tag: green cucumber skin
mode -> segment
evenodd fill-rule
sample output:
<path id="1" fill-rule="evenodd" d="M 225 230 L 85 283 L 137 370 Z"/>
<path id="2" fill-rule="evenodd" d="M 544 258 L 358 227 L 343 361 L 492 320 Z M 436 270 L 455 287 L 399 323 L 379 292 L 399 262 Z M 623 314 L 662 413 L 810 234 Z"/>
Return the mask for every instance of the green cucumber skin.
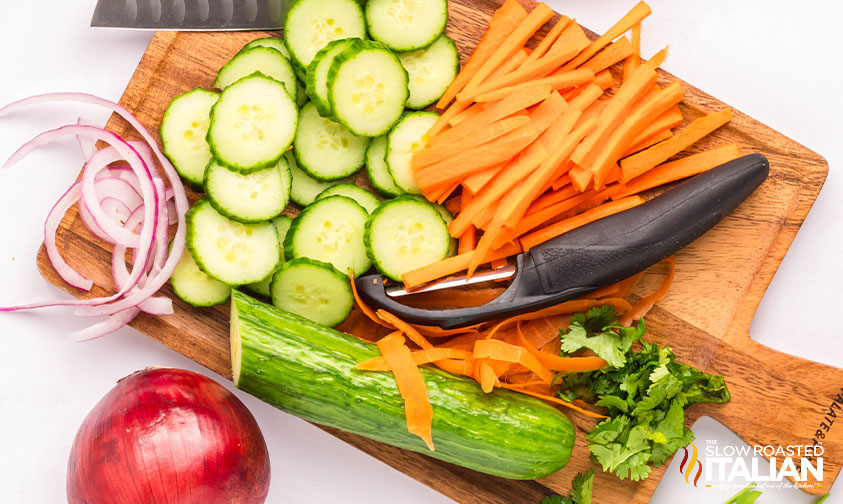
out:
<path id="1" fill-rule="evenodd" d="M 357 371 L 356 363 L 381 355 L 375 346 L 265 304 L 234 289 L 232 293 L 232 338 L 233 362 L 239 351 L 240 366 L 235 365 L 235 385 L 278 408 L 310 421 L 361 435 L 481 472 L 512 479 L 536 479 L 555 473 L 569 461 L 576 432 L 569 419 L 557 409 L 529 396 L 501 389 L 485 394 L 474 380 L 453 375 L 429 366 L 422 366 L 421 370 L 433 408 L 433 439 L 436 451 L 431 452 L 420 438 L 407 431 L 404 405 L 392 373 Z"/>

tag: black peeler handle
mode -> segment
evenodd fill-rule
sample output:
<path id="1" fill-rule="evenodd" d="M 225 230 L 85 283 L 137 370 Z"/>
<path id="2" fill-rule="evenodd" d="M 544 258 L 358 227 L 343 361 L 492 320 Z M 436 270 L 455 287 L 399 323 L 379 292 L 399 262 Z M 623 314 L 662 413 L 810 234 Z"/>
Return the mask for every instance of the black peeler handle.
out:
<path id="1" fill-rule="evenodd" d="M 494 301 L 477 307 L 442 310 L 430 310 L 408 307 L 387 296 L 381 276 L 373 275 L 357 278 L 356 285 L 362 298 L 376 308 L 383 308 L 412 323 L 451 328 L 465 326 L 536 310 L 578 297 L 631 276 L 677 252 L 711 228 L 749 196 L 768 177 L 769 163 L 762 154 L 750 154 L 695 176 L 638 207 L 590 223 L 537 246 L 517 257 L 518 273 L 507 290 Z"/>

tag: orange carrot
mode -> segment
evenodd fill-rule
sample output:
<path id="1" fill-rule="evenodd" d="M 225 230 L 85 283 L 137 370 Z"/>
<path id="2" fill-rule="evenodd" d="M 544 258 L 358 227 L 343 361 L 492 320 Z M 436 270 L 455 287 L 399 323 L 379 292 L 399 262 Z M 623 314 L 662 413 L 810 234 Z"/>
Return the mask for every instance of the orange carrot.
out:
<path id="1" fill-rule="evenodd" d="M 481 172 L 475 173 L 466 177 L 462 185 L 473 194 L 477 194 L 503 170 L 508 163 L 504 162 L 491 167 Z"/>
<path id="2" fill-rule="evenodd" d="M 557 74 L 527 82 L 497 89 L 489 92 L 477 95 L 474 99 L 477 102 L 485 102 L 499 100 L 513 93 L 516 93 L 530 86 L 540 84 L 546 84 L 550 86 L 552 90 L 562 90 L 586 84 L 592 82 L 595 77 L 594 72 L 587 68 L 583 68 L 568 72 Z"/>
<path id="3" fill-rule="evenodd" d="M 737 144 L 733 143 L 727 145 L 683 158 L 659 166 L 628 182 L 625 190 L 613 196 L 613 199 L 619 199 L 648 190 L 652 188 L 698 174 L 740 157 L 742 153 L 740 148 Z"/>
<path id="4" fill-rule="evenodd" d="M 643 298 L 634 305 L 630 311 L 626 312 L 620 320 L 620 324 L 626 326 L 630 326 L 633 321 L 642 318 L 652 308 L 654 304 L 665 296 L 673 280 L 675 272 L 675 261 L 673 255 L 662 262 L 669 262 L 669 271 L 662 285 L 654 292 Z"/>
<path id="5" fill-rule="evenodd" d="M 529 57 L 532 53 L 528 48 L 522 47 L 508 60 L 497 68 L 489 75 L 488 79 L 492 80 L 507 74 L 513 71 L 523 64 Z"/>
<path id="6" fill-rule="evenodd" d="M 476 229 L 474 226 L 470 226 L 459 238 L 458 245 L 458 254 L 462 254 L 473 251 L 476 245 Z M 464 208 L 470 204 L 472 200 L 472 196 L 470 192 L 464 191 L 461 200 L 461 207 Z"/>
<path id="7" fill-rule="evenodd" d="M 562 16 L 552 27 L 526 59 L 523 63 L 531 63 L 535 61 L 546 54 L 562 33 L 573 20 L 567 16 Z M 493 74 L 490 79 L 495 77 Z"/>
<path id="8" fill-rule="evenodd" d="M 457 182 L 466 176 L 512 158 L 529 145 L 547 129 L 556 117 L 563 113 L 568 106 L 558 93 L 554 92 L 530 114 L 530 122 L 504 135 L 464 153 L 417 170 L 415 174 L 416 181 L 421 189 Z"/>
<path id="9" fill-rule="evenodd" d="M 349 268 L 348 276 L 350 280 L 351 288 L 355 301 L 363 313 L 371 320 L 379 325 L 392 329 L 393 327 L 381 320 L 371 308 L 359 297 L 355 283 L 355 277 L 352 269 Z"/>
<path id="10" fill-rule="evenodd" d="M 456 117 L 469 107 L 472 102 L 466 101 L 457 101 L 449 106 L 440 116 L 431 128 L 426 135 L 430 138 L 432 138 L 444 131 L 448 128 L 451 120 Z"/>
<path id="11" fill-rule="evenodd" d="M 386 310 L 380 309 L 375 313 L 380 319 L 394 327 L 408 337 L 417 345 L 422 348 L 431 348 L 432 346 L 417 329 Z"/>
<path id="12" fill-rule="evenodd" d="M 410 350 L 404 343 L 404 338 L 399 332 L 394 332 L 378 341 L 377 345 L 389 368 L 394 375 L 400 394 L 404 400 L 408 431 L 420 437 L 427 445 L 430 450 L 434 452 L 434 446 L 432 438 L 432 428 L 433 410 L 429 400 L 427 389 L 424 380 L 418 367 L 414 362 Z"/>
<path id="13" fill-rule="evenodd" d="M 731 109 L 724 109 L 720 111 L 704 116 L 694 121 L 681 131 L 670 139 L 624 159 L 621 163 L 622 175 L 622 180 L 626 182 L 642 174 L 667 160 L 698 141 L 730 121 L 732 117 Z"/>
<path id="14" fill-rule="evenodd" d="M 477 218 L 485 209 L 493 209 L 501 198 L 516 184 L 539 166 L 548 154 L 542 142 L 534 142 L 528 148 L 502 170 L 499 176 L 492 180 L 477 196 L 468 207 L 461 212 L 449 226 L 450 236 L 460 236 L 472 223 L 476 226 L 481 222 Z"/>
<path id="15" fill-rule="evenodd" d="M 427 147 L 417 152 L 413 157 L 413 169 L 418 169 L 465 152 L 468 149 L 486 143 L 528 123 L 531 119 L 526 115 L 513 115 L 488 124 L 473 131 L 456 141 Z"/>
<path id="16" fill-rule="evenodd" d="M 476 365 L 475 378 L 479 383 L 482 390 L 486 393 L 490 393 L 495 386 L 501 386 L 498 378 L 489 362 L 486 360 L 475 360 Z"/>
<path id="17" fill-rule="evenodd" d="M 493 71 L 510 58 L 548 21 L 553 17 L 554 12 L 545 3 L 539 3 L 508 35 L 493 51 L 489 57 L 480 67 L 467 83 L 464 89 L 457 96 L 475 89 L 488 78 Z"/>
<path id="18" fill-rule="evenodd" d="M 445 92 L 437 104 L 437 108 L 443 109 L 463 88 L 495 51 L 495 50 L 528 15 L 526 11 L 517 0 L 507 0 L 495 13 L 486 32 L 466 64 Z"/>
<path id="19" fill-rule="evenodd" d="M 473 355 L 475 359 L 488 359 L 512 363 L 521 364 L 534 373 L 542 380 L 549 383 L 553 378 L 553 374 L 546 368 L 541 363 L 538 359 L 524 348 L 504 342 L 500 340 L 480 340 L 475 343 Z"/>
<path id="20" fill-rule="evenodd" d="M 473 352 L 465 350 L 451 348 L 434 347 L 426 349 L 412 352 L 413 362 L 418 366 L 445 360 L 455 359 L 462 360 L 468 360 L 473 359 Z M 356 368 L 363 371 L 388 371 L 390 370 L 384 358 L 381 355 L 359 363 Z"/>
<path id="21" fill-rule="evenodd" d="M 593 42 L 574 59 L 568 63 L 562 68 L 576 68 L 590 59 L 608 44 L 622 35 L 651 14 L 651 8 L 642 0 L 605 33 Z"/>
<path id="22" fill-rule="evenodd" d="M 518 222 L 524 214 L 529 206 L 541 193 L 546 183 L 550 181 L 554 174 L 559 175 L 557 170 L 560 165 L 567 164 L 568 158 L 580 142 L 596 126 L 596 120 L 592 119 L 580 126 L 576 130 L 565 136 L 539 168 L 531 177 L 524 181 L 522 186 L 517 193 L 513 193 L 513 203 L 502 209 L 500 213 L 507 227 L 515 228 Z M 564 115 L 560 123 L 570 118 L 563 126 L 563 131 L 572 129 L 581 113 L 576 109 L 569 114 Z"/>
<path id="23" fill-rule="evenodd" d="M 499 236 L 492 244 L 492 248 L 498 248 L 502 245 L 513 241 L 541 225 L 549 222 L 566 212 L 578 207 L 596 195 L 596 191 L 588 191 L 551 205 L 537 211 L 528 214 L 523 217 L 514 228 Z"/>
<path id="24" fill-rule="evenodd" d="M 498 269 L 500 268 L 508 265 L 508 261 L 505 257 L 500 259 L 492 260 L 491 264 L 491 268 L 494 269 Z"/>
<path id="25" fill-rule="evenodd" d="M 560 187 L 560 188 L 544 194 L 533 202 L 528 209 L 527 214 L 533 213 L 575 196 L 579 193 L 569 183 Z"/>
<path id="26" fill-rule="evenodd" d="M 633 144 L 641 143 L 657 134 L 680 125 L 683 120 L 682 112 L 678 106 L 674 106 L 657 118 L 642 131 L 633 142 Z"/>
<path id="27" fill-rule="evenodd" d="M 633 308 L 626 299 L 616 298 L 605 298 L 603 299 L 578 299 L 561 303 L 557 305 L 546 308 L 533 312 L 510 317 L 500 322 L 487 332 L 483 339 L 492 339 L 502 328 L 521 321 L 535 320 L 541 318 L 583 312 L 595 307 L 605 305 L 610 305 L 621 311 L 626 312 Z"/>
<path id="28" fill-rule="evenodd" d="M 466 327 L 451 329 L 445 329 L 435 326 L 416 325 L 413 326 L 422 334 L 430 338 L 437 338 L 452 337 L 457 335 L 472 334 L 478 334 L 477 329 L 481 324 Z"/>
<path id="29" fill-rule="evenodd" d="M 457 182 L 449 186 L 445 186 L 448 188 L 440 194 L 433 200 L 440 204 L 441 204 L 449 198 L 449 196 L 461 185 Z"/>
<path id="30" fill-rule="evenodd" d="M 445 277 L 467 269 L 475 252 L 471 252 L 450 257 L 443 260 L 402 274 L 402 279 L 406 288 L 412 288 L 430 281 Z M 521 252 L 520 246 L 513 244 L 490 252 L 485 258 L 483 262 L 489 262 L 499 258 L 512 256 Z"/>
<path id="31" fill-rule="evenodd" d="M 631 44 L 633 51 L 631 55 L 626 60 L 624 66 L 623 81 L 626 81 L 630 77 L 632 72 L 641 64 L 641 24 L 640 22 L 631 27 Z"/>
<path id="32" fill-rule="evenodd" d="M 604 204 L 575 216 L 568 218 L 546 227 L 523 236 L 520 240 L 521 245 L 524 250 L 528 250 L 533 247 L 565 233 L 589 223 L 634 207 L 644 202 L 642 198 L 637 195 Z"/>
<path id="33" fill-rule="evenodd" d="M 571 185 L 571 181 L 570 176 L 566 174 L 560 177 L 553 183 L 551 187 L 552 187 L 553 191 L 558 191 L 563 188 L 567 186 Z"/>
<path id="34" fill-rule="evenodd" d="M 442 132 L 430 138 L 428 145 L 433 146 L 458 140 L 481 126 L 494 122 L 539 103 L 548 98 L 552 92 L 549 86 L 545 85 L 533 86 L 493 104 L 488 104 L 480 114 L 464 121 L 447 131 Z"/>
<path id="35" fill-rule="evenodd" d="M 587 68 L 593 71 L 595 74 L 607 69 L 613 65 L 625 59 L 633 54 L 633 48 L 629 41 L 626 37 L 622 37 L 598 53 L 579 68 Z"/>
<path id="36" fill-rule="evenodd" d="M 621 157 L 627 157 L 635 153 L 643 150 L 656 144 L 673 137 L 673 132 L 669 129 L 667 129 L 650 137 L 645 139 L 639 143 L 635 144 L 624 152 Z"/>
<path id="37" fill-rule="evenodd" d="M 477 115 L 483 111 L 482 105 L 478 104 L 474 104 L 464 110 L 451 118 L 448 122 L 448 125 L 451 127 L 455 126 L 460 123 L 469 118 L 473 117 Z"/>
<path id="38" fill-rule="evenodd" d="M 494 80 L 487 81 L 473 89 L 465 89 L 458 94 L 458 100 L 470 100 L 480 94 L 492 91 L 504 87 L 526 82 L 534 78 L 543 76 L 557 69 L 564 63 L 572 58 L 588 44 L 588 39 L 579 25 L 571 24 L 565 30 L 553 46 L 544 56 L 529 64 L 524 64 L 516 70 Z"/>
<path id="39" fill-rule="evenodd" d="M 577 148 L 571 157 L 572 162 L 582 168 L 588 168 L 600 147 L 608 136 L 622 119 L 632 108 L 635 104 L 650 88 L 656 81 L 657 76 L 654 66 L 658 61 L 654 58 L 636 69 L 630 79 L 622 84 L 615 95 L 611 98 L 599 117 L 597 126 Z"/>
<path id="40" fill-rule="evenodd" d="M 675 81 L 656 94 L 653 98 L 627 116 L 608 137 L 595 158 L 590 169 L 593 175 L 594 186 L 597 190 L 604 185 L 610 170 L 621 157 L 625 150 L 629 148 L 636 136 L 646 128 L 648 124 L 677 104 L 684 98 L 682 88 L 679 81 Z"/>
<path id="41" fill-rule="evenodd" d="M 501 383 L 500 387 L 517 391 L 521 393 L 535 397 L 554 404 L 559 404 L 578 412 L 588 417 L 602 419 L 607 418 L 606 416 L 588 410 L 569 402 L 556 397 L 531 391 L 520 386 Z"/>
<path id="42" fill-rule="evenodd" d="M 563 357 L 560 355 L 554 355 L 547 352 L 541 352 L 526 339 L 521 329 L 521 321 L 517 321 L 516 326 L 516 333 L 518 343 L 537 359 L 544 367 L 552 371 L 567 373 L 590 371 L 596 370 L 604 367 L 608 364 L 604 359 L 597 357 Z"/>

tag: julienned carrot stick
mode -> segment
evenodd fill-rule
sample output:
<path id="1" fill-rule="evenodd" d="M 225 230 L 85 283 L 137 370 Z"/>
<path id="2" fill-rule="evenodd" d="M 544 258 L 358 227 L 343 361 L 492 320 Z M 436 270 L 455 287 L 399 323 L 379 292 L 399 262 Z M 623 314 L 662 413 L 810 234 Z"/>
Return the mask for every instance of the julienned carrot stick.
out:
<path id="1" fill-rule="evenodd" d="M 377 345 L 394 376 L 401 396 L 404 400 L 408 431 L 417 435 L 424 440 L 430 450 L 434 452 L 434 446 L 432 438 L 432 427 L 433 411 L 424 380 L 418 367 L 414 362 L 410 350 L 404 343 L 404 337 L 398 332 L 392 333 L 378 341 Z"/>
<path id="2" fill-rule="evenodd" d="M 527 214 L 533 213 L 575 196 L 579 193 L 572 186 L 565 184 L 558 189 L 545 193 L 533 202 L 527 212 Z"/>
<path id="3" fill-rule="evenodd" d="M 639 195 L 626 198 L 604 204 L 582 213 L 523 236 L 520 240 L 521 245 L 524 250 L 528 250 L 533 247 L 572 230 L 602 218 L 621 212 L 639 205 L 645 201 Z"/>
<path id="4" fill-rule="evenodd" d="M 476 129 L 458 141 L 426 147 L 415 154 L 413 158 L 413 169 L 418 169 L 444 159 L 463 153 L 468 149 L 492 140 L 528 123 L 531 119 L 527 115 L 517 115 L 504 118 Z"/>
<path id="5" fill-rule="evenodd" d="M 548 85 L 529 86 L 521 92 L 507 97 L 498 102 L 486 105 L 482 113 L 464 121 L 451 129 L 431 136 L 428 145 L 433 146 L 454 141 L 482 126 L 499 120 L 541 102 L 551 95 L 552 91 Z M 462 102 L 456 102 L 453 107 Z"/>
<path id="6" fill-rule="evenodd" d="M 631 27 L 631 44 L 633 51 L 631 55 L 626 60 L 624 65 L 623 80 L 624 81 L 628 80 L 632 72 L 641 64 L 641 24 L 640 22 Z"/>
<path id="7" fill-rule="evenodd" d="M 451 127 L 453 127 L 469 118 L 473 117 L 477 115 L 483 111 L 482 105 L 478 104 L 474 104 L 472 105 L 456 115 L 450 118 L 446 123 Z"/>
<path id="8" fill-rule="evenodd" d="M 739 146 L 733 143 L 697 154 L 691 155 L 669 163 L 662 164 L 631 180 L 626 185 L 626 189 L 614 195 L 612 199 L 619 199 L 651 189 L 658 186 L 679 180 L 704 172 L 740 157 L 742 152 Z"/>
<path id="9" fill-rule="evenodd" d="M 732 117 L 731 109 L 727 108 L 715 113 L 710 114 L 697 119 L 672 138 L 631 156 L 621 161 L 622 181 L 626 182 L 646 172 L 687 148 L 730 121 Z"/>
<path id="10" fill-rule="evenodd" d="M 476 228 L 473 226 L 469 226 L 469 228 L 459 237 L 457 254 L 463 254 L 475 250 L 476 244 Z M 473 198 L 472 193 L 464 190 L 461 197 L 461 208 L 467 207 L 471 202 Z"/>
<path id="11" fill-rule="evenodd" d="M 567 212 L 582 205 L 594 196 L 597 192 L 592 190 L 582 193 L 576 195 L 525 215 L 513 229 L 508 229 L 497 237 L 492 244 L 492 248 L 498 248 L 507 243 L 509 243 L 528 233 L 534 229 L 549 222 Z"/>
<path id="12" fill-rule="evenodd" d="M 458 101 L 450 105 L 442 114 L 427 133 L 428 137 L 432 138 L 448 128 L 450 121 L 469 107 L 472 103 L 467 101 L 461 102 Z"/>
<path id="13" fill-rule="evenodd" d="M 674 106 L 653 121 L 632 141 L 633 145 L 640 144 L 658 134 L 678 126 L 682 123 L 683 116 L 679 107 Z"/>
<path id="14" fill-rule="evenodd" d="M 443 203 L 459 188 L 460 184 L 458 182 L 446 187 L 445 185 L 446 189 L 439 194 L 437 196 L 433 201 L 435 201 L 439 204 Z"/>
<path id="15" fill-rule="evenodd" d="M 574 164 L 583 168 L 588 168 L 597 151 L 608 136 L 626 114 L 632 109 L 635 104 L 650 88 L 655 83 L 657 76 L 656 71 L 649 64 L 644 64 L 637 69 L 627 82 L 623 83 L 616 93 L 609 101 L 606 107 L 600 114 L 597 127 L 589 135 L 577 148 L 570 158 Z"/>
<path id="16" fill-rule="evenodd" d="M 473 99 L 477 102 L 485 102 L 499 100 L 513 93 L 517 93 L 529 86 L 539 84 L 546 84 L 550 86 L 552 90 L 562 90 L 590 83 L 594 80 L 595 74 L 590 69 L 584 68 L 568 72 L 553 75 L 532 81 L 502 88 L 478 95 Z"/>
<path id="17" fill-rule="evenodd" d="M 581 92 L 569 102 L 572 108 L 585 111 L 594 104 L 598 102 L 598 98 L 603 95 L 603 89 L 593 83 L 582 88 Z"/>
<path id="18" fill-rule="evenodd" d="M 587 68 L 596 73 L 598 73 L 627 58 L 633 53 L 633 48 L 629 41 L 626 37 L 621 37 L 578 68 Z"/>
<path id="19" fill-rule="evenodd" d="M 588 46 L 585 50 L 573 60 L 566 64 L 564 68 L 576 68 L 590 59 L 598 52 L 608 44 L 622 35 L 651 14 L 651 9 L 643 0 L 635 6 L 611 28 Z"/>
<path id="20" fill-rule="evenodd" d="M 558 191 L 563 188 L 571 185 L 571 181 L 570 176 L 567 174 L 559 178 L 553 183 L 551 187 L 552 187 L 553 191 Z"/>
<path id="21" fill-rule="evenodd" d="M 516 184 L 539 166 L 549 154 L 541 142 L 534 142 L 528 148 L 502 170 L 499 176 L 495 177 L 481 192 L 477 193 L 475 198 L 470 205 L 457 215 L 454 221 L 449 225 L 450 236 L 459 237 L 472 222 L 476 227 L 479 223 L 474 219 L 486 209 L 494 209 L 500 199 Z"/>
<path id="22" fill-rule="evenodd" d="M 513 203 L 503 208 L 500 212 L 506 226 L 512 229 L 516 227 L 518 222 L 524 215 L 530 205 L 540 194 L 545 185 L 558 171 L 559 166 L 566 165 L 569 157 L 579 143 L 596 125 L 596 120 L 592 119 L 581 125 L 576 130 L 565 136 L 548 158 L 542 164 L 538 170 L 523 182 L 523 186 L 513 195 Z M 575 109 L 571 114 L 565 114 L 571 118 L 564 126 L 572 128 L 581 113 Z"/>
<path id="23" fill-rule="evenodd" d="M 504 87 L 529 81 L 534 78 L 543 76 L 558 69 L 561 65 L 579 53 L 588 43 L 588 39 L 580 26 L 572 23 L 566 29 L 550 50 L 542 57 L 532 63 L 523 65 L 514 71 L 495 79 L 483 83 L 473 89 L 466 88 L 458 94 L 458 100 L 471 100 L 478 95 Z"/>
<path id="24" fill-rule="evenodd" d="M 531 63 L 535 61 L 546 54 L 553 44 L 559 37 L 564 30 L 573 20 L 567 16 L 562 16 L 554 25 L 542 39 L 530 55 L 526 58 L 525 63 Z M 493 74 L 490 78 L 494 78 Z"/>
<path id="25" fill-rule="evenodd" d="M 532 52 L 527 47 L 523 47 L 504 63 L 497 68 L 489 75 L 488 79 L 494 79 L 504 75 L 514 70 L 523 64 Z"/>
<path id="26" fill-rule="evenodd" d="M 411 325 L 405 322 L 393 314 L 380 308 L 376 313 L 379 318 L 385 322 L 393 326 L 409 338 L 417 345 L 422 348 L 431 348 L 433 345 L 429 343 L 419 331 Z"/>
<path id="27" fill-rule="evenodd" d="M 477 194 L 503 170 L 508 163 L 504 162 L 491 167 L 486 170 L 470 175 L 462 182 L 463 186 L 473 194 Z"/>
<path id="28" fill-rule="evenodd" d="M 480 340 L 475 342 L 474 353 L 474 359 L 488 359 L 518 364 L 521 364 L 534 373 L 542 380 L 549 383 L 553 378 L 553 374 L 542 364 L 536 356 L 532 354 L 523 347 L 510 344 L 500 340 Z"/>
<path id="29" fill-rule="evenodd" d="M 510 58 L 548 21 L 553 17 L 554 11 L 543 3 L 539 3 L 494 50 L 494 51 L 471 78 L 465 86 L 462 92 L 474 90 L 489 77 L 492 72 Z"/>
<path id="30" fill-rule="evenodd" d="M 621 157 L 623 158 L 631 155 L 672 137 L 674 133 L 669 129 L 668 129 L 644 139 L 642 142 L 635 144 L 624 152 Z"/>
<path id="31" fill-rule="evenodd" d="M 543 133 L 551 125 L 554 120 L 568 108 L 567 104 L 559 94 L 554 92 L 537 107 L 533 111 L 530 115 L 530 122 L 514 130 L 509 133 L 459 155 L 433 164 L 415 171 L 416 182 L 422 189 L 456 182 L 468 175 L 482 170 L 514 157 Z"/>
<path id="32" fill-rule="evenodd" d="M 591 169 L 593 174 L 594 186 L 597 190 L 602 187 L 606 181 L 609 171 L 621 157 L 625 150 L 634 145 L 633 141 L 639 133 L 645 129 L 647 125 L 683 99 L 682 87 L 678 81 L 674 81 L 629 115 L 623 121 L 610 135 L 594 159 Z"/>
<path id="33" fill-rule="evenodd" d="M 450 257 L 436 263 L 402 274 L 402 279 L 406 288 L 411 288 L 425 283 L 434 280 L 458 273 L 467 269 L 472 259 L 475 252 L 473 251 L 468 253 Z M 500 258 L 513 256 L 521 252 L 520 245 L 512 244 L 490 252 L 484 259 L 484 263 Z"/>
<path id="34" fill-rule="evenodd" d="M 528 15 L 526 11 L 517 0 L 507 0 L 495 13 L 486 32 L 466 64 L 445 92 L 437 104 L 437 108 L 444 109 L 463 88 L 494 52 L 495 50 Z"/>

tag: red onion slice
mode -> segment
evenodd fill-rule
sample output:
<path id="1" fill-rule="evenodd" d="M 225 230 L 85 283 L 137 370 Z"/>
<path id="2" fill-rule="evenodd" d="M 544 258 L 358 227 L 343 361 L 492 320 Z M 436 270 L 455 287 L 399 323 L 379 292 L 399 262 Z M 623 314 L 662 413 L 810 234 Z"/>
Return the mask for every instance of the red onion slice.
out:
<path id="1" fill-rule="evenodd" d="M 47 255 L 60 277 L 69 284 L 83 291 L 90 291 L 93 282 L 70 267 L 63 259 L 58 251 L 55 238 L 58 227 L 64 215 L 79 199 L 81 192 L 81 183 L 76 181 L 64 194 L 52 208 L 46 220 L 44 230 L 44 242 Z"/>

